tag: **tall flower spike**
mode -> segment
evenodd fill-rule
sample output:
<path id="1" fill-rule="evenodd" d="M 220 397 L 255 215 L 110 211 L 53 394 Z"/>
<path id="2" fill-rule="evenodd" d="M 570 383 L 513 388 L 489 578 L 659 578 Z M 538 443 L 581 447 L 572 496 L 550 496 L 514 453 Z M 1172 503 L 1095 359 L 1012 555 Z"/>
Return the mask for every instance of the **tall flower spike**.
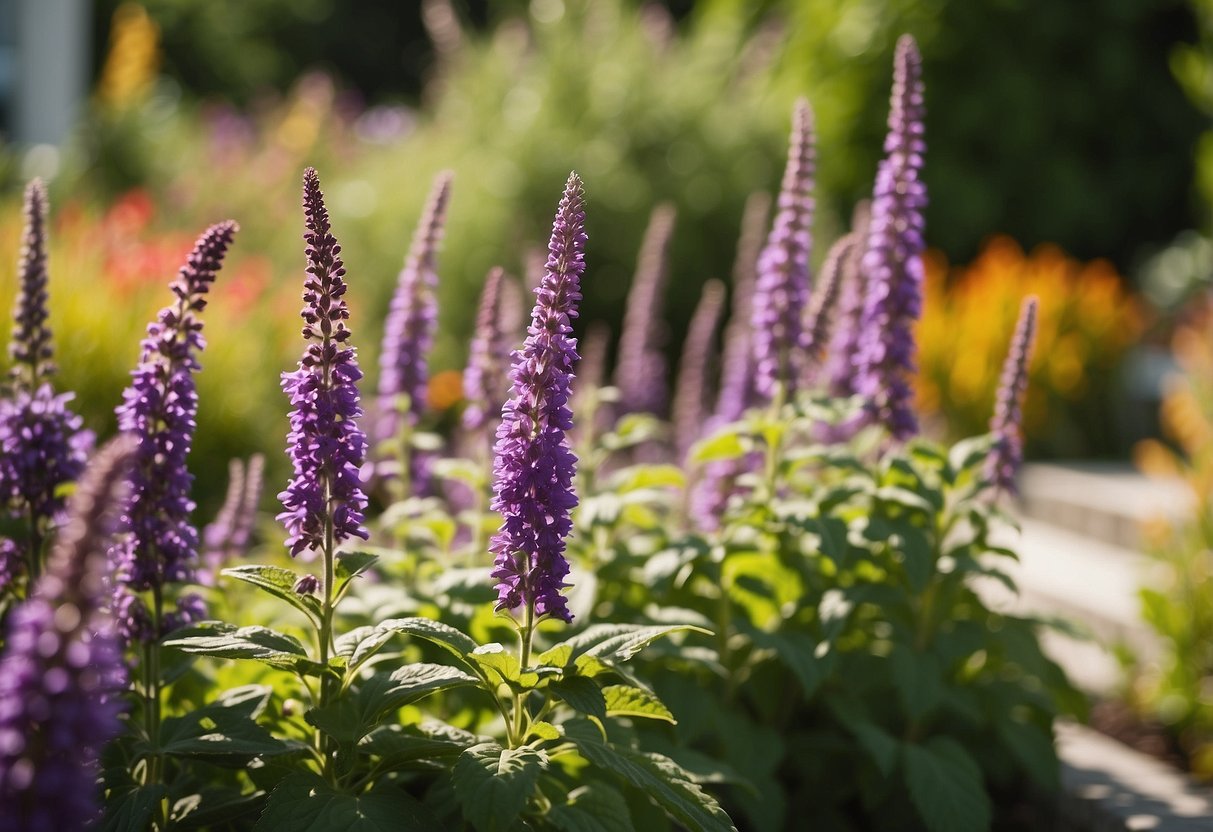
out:
<path id="1" fill-rule="evenodd" d="M 857 392 L 865 397 L 870 419 L 884 426 L 894 440 L 903 441 L 917 433 L 918 428 L 909 376 L 915 371 L 913 324 L 921 314 L 926 192 L 921 176 L 925 149 L 923 91 L 920 56 L 912 38 L 904 34 L 898 41 L 894 62 L 894 75 L 884 159 L 879 165 L 872 203 L 870 232 L 863 263 L 868 283 L 858 345 L 856 376 Z"/>
<path id="2" fill-rule="evenodd" d="M 711 387 L 710 375 L 715 356 L 714 341 L 724 304 L 725 292 L 724 284 L 718 280 L 709 280 L 704 284 L 701 296 L 694 312 L 682 350 L 672 412 L 678 459 L 684 459 L 691 445 L 700 435 L 706 418 Z"/>
<path id="3" fill-rule="evenodd" d="M 512 333 L 504 327 L 505 295 L 508 290 L 504 270 L 495 266 L 489 273 L 481 293 L 474 336 L 469 351 L 469 359 L 463 375 L 463 391 L 467 404 L 462 417 L 463 428 L 476 434 L 484 429 L 491 418 L 500 413 L 500 406 L 505 397 L 503 380 L 508 365 Z"/>
<path id="4" fill-rule="evenodd" d="M 1023 301 L 1009 351 L 1003 366 L 995 407 L 990 426 L 994 441 L 985 465 L 985 478 L 997 488 L 1012 494 L 1017 493 L 1015 478 L 1023 459 L 1023 441 L 1021 433 L 1022 406 L 1028 383 L 1028 372 L 1036 325 L 1037 300 L 1033 295 Z"/>
<path id="5" fill-rule="evenodd" d="M 844 262 L 840 282 L 837 322 L 833 329 L 824 367 L 824 384 L 830 395 L 839 399 L 856 395 L 855 370 L 859 340 L 862 334 L 863 316 L 867 282 L 862 264 L 869 236 L 870 218 L 870 201 L 862 200 L 854 208 L 850 234 L 857 242 Z"/>
<path id="6" fill-rule="evenodd" d="M 243 492 L 241 501 L 237 511 L 229 540 L 229 548 L 233 553 L 242 554 L 248 551 L 264 485 L 264 474 L 265 456 L 259 453 L 251 457 L 246 466 Z"/>
<path id="7" fill-rule="evenodd" d="M 204 561 L 211 577 L 227 562 L 246 553 L 262 487 L 264 456 L 256 453 L 246 464 L 237 458 L 229 462 L 229 483 L 223 504 L 215 518 L 203 531 Z"/>
<path id="8" fill-rule="evenodd" d="M 750 340 L 752 303 L 758 258 L 761 251 L 771 200 L 768 194 L 755 191 L 746 201 L 732 275 L 733 283 L 729 322 L 725 328 L 720 390 L 711 424 L 716 425 L 736 421 L 751 403 L 753 395 L 753 375 L 750 363 Z"/>
<path id="9" fill-rule="evenodd" d="M 442 172 L 435 178 L 426 206 L 417 226 L 387 314 L 379 361 L 380 372 L 378 390 L 376 441 L 384 441 L 398 437 L 405 419 L 414 426 L 425 409 L 428 375 L 428 354 L 432 346 L 438 315 L 435 291 L 437 283 L 436 259 L 443 232 L 452 179 L 451 172 Z M 408 411 L 401 411 L 401 396 L 407 396 Z"/>
<path id="10" fill-rule="evenodd" d="M 752 352 L 757 393 L 765 402 L 773 399 L 780 384 L 786 395 L 790 395 L 802 376 L 805 342 L 803 318 L 811 287 L 810 265 L 811 231 L 814 208 L 813 196 L 815 156 L 812 112 L 807 101 L 801 98 L 795 105 L 788 158 L 777 204 L 777 212 L 772 229 L 759 259 L 752 308 Z"/>
<path id="11" fill-rule="evenodd" d="M 838 297 L 842 271 L 846 262 L 851 256 L 857 244 L 856 238 L 848 233 L 832 245 L 822 266 L 820 280 L 812 295 L 806 315 L 805 326 L 806 375 L 804 379 L 804 386 L 808 385 L 813 374 L 817 372 L 830 333 L 834 308 Z"/>
<path id="12" fill-rule="evenodd" d="M 334 238 L 316 170 L 309 168 L 304 173 L 303 195 L 307 268 L 303 295 L 302 334 L 307 344 L 296 371 L 282 374 L 282 387 L 292 406 L 287 449 L 293 465 L 293 476 L 286 489 L 277 496 L 285 509 L 276 516 L 289 533 L 286 542 L 292 556 L 325 547 L 328 529 L 334 545 L 354 536 L 366 540 L 370 534 L 362 527 L 367 501 L 358 472 L 365 460 L 366 440 L 356 421 L 361 415 L 357 383 L 362 377 L 353 348 L 347 345 L 351 334 L 345 323 L 349 316 L 340 246 Z"/>
<path id="13" fill-rule="evenodd" d="M 667 403 L 667 375 L 664 353 L 665 328 L 662 318 L 663 298 L 669 272 L 668 266 L 669 252 L 677 212 L 672 205 L 663 202 L 654 209 L 644 236 L 632 285 L 628 295 L 615 376 L 615 386 L 619 389 L 621 413 L 643 412 L 663 416 Z"/>
<path id="14" fill-rule="evenodd" d="M 196 425 L 197 401 L 194 374 L 200 367 L 196 356 L 205 346 L 199 314 L 206 307 L 208 294 L 238 226 L 230 221 L 211 226 L 198 240 L 170 289 L 176 300 L 158 314 L 141 343 L 141 359 L 116 411 L 119 430 L 137 440 L 130 491 L 120 526 L 122 534 L 112 552 L 119 582 L 136 593 L 169 583 L 193 581 L 197 562 L 198 534 L 189 517 L 195 507 L 190 495 L 193 478 L 186 465 Z"/>
<path id="15" fill-rule="evenodd" d="M 15 609 L 9 622 L 6 651 L 0 665 L 0 832 L 51 832 L 84 828 L 98 815 L 97 762 L 102 746 L 121 732 L 119 716 L 125 673 L 122 651 L 103 608 L 107 595 L 103 585 L 107 569 L 105 553 L 135 443 L 125 436 L 104 447 L 89 466 L 69 505 L 69 518 L 52 551 L 46 571 L 27 600 Z"/>
<path id="16" fill-rule="evenodd" d="M 32 391 L 54 374 L 52 334 L 47 322 L 48 277 L 46 247 L 47 198 L 45 186 L 40 179 L 33 179 L 26 188 L 24 199 L 25 226 L 19 268 L 19 287 L 14 312 L 14 325 L 9 348 L 13 366 L 10 372 L 18 389 Z"/>
<path id="17" fill-rule="evenodd" d="M 571 512 L 578 502 L 572 484 L 577 462 L 566 437 L 573 424 L 568 404 L 573 367 L 578 358 L 570 320 L 577 316 L 586 240 L 582 182 L 574 172 L 568 179 L 554 220 L 544 278 L 537 291 L 528 334 L 521 350 L 514 352 L 511 372 L 512 394 L 504 407 L 495 449 L 493 510 L 499 511 L 505 520 L 489 546 L 495 556 L 493 576 L 498 582 L 498 610 L 532 606 L 536 614 L 572 621 L 562 590 L 570 567 L 564 556 L 565 538 L 572 529 Z"/>

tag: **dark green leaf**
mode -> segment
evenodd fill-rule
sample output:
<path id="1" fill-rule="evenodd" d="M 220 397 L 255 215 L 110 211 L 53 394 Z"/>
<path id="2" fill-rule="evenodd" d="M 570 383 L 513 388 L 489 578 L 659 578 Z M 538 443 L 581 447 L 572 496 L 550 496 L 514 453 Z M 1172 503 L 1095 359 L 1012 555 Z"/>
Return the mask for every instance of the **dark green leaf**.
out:
<path id="1" fill-rule="evenodd" d="M 1058 788 L 1060 780 L 1060 768 L 1052 738 L 1048 732 L 1036 725 L 1016 722 L 1009 719 L 999 720 L 997 727 L 999 740 L 1013 755 L 1023 771 L 1027 773 L 1036 784 L 1049 791 L 1054 791 Z"/>
<path id="2" fill-rule="evenodd" d="M 363 573 L 379 560 L 379 556 L 368 552 L 359 551 L 337 553 L 335 560 L 335 576 L 338 582 L 346 582 Z"/>
<path id="3" fill-rule="evenodd" d="M 509 830 L 527 804 L 535 790 L 540 775 L 547 765 L 547 755 L 543 751 L 527 747 L 506 749 L 493 742 L 486 742 L 466 749 L 456 762 L 451 776 L 455 794 L 465 817 L 478 832 L 503 832 Z"/>
<path id="4" fill-rule="evenodd" d="M 936 737 L 921 745 L 903 745 L 903 773 L 913 804 L 930 832 L 971 832 L 990 829 L 992 817 L 991 803 L 985 789 L 981 770 L 960 744 L 950 738 Z"/>
<path id="5" fill-rule="evenodd" d="M 166 786 L 156 784 L 144 786 L 126 792 L 119 797 L 108 800 L 105 807 L 105 813 L 98 827 L 99 832 L 129 832 L 129 830 L 140 830 L 149 828 L 157 804 L 168 795 Z"/>
<path id="6" fill-rule="evenodd" d="M 292 775 L 282 781 L 272 792 L 262 815 L 255 828 L 260 832 L 386 832 L 431 832 L 442 827 L 439 821 L 423 806 L 395 785 L 387 784 L 361 795 L 353 795 L 336 791 L 321 778 L 311 773 Z"/>
<path id="7" fill-rule="evenodd" d="M 912 592 L 922 593 L 926 588 L 935 570 L 934 553 L 930 542 L 924 530 L 908 526 L 903 523 L 898 525 L 897 530 L 898 539 L 897 546 L 902 555 L 902 560 Z"/>
<path id="8" fill-rule="evenodd" d="M 178 717 L 168 717 L 163 722 L 160 734 L 160 751 L 166 755 L 202 759 L 217 765 L 243 768 L 253 757 L 278 755 L 303 750 L 305 746 L 297 741 L 280 740 L 254 721 L 263 708 L 272 690 L 263 686 L 247 686 L 227 691 L 217 701 Z"/>
<path id="9" fill-rule="evenodd" d="M 898 695 L 909 719 L 913 721 L 921 719 L 939 703 L 943 692 L 943 683 L 938 661 L 933 654 L 917 652 L 903 645 L 898 645 L 889 657 L 894 681 Z"/>
<path id="10" fill-rule="evenodd" d="M 281 567 L 268 565 L 243 565 L 223 569 L 221 574 L 255 586 L 278 598 L 284 600 L 307 615 L 318 625 L 322 616 L 321 602 L 313 595 L 296 593 L 294 587 L 301 576 L 292 570 Z"/>
<path id="11" fill-rule="evenodd" d="M 426 640 L 445 648 L 461 659 L 478 648 L 477 642 L 462 632 L 448 625 L 431 619 L 420 617 L 387 619 L 378 625 L 378 629 L 401 633 Z"/>
<path id="12" fill-rule="evenodd" d="M 627 804 L 618 791 L 602 783 L 591 783 L 575 789 L 568 794 L 566 803 L 553 805 L 545 818 L 549 824 L 561 832 L 635 832 Z"/>
<path id="13" fill-rule="evenodd" d="M 417 725 L 388 724 L 375 728 L 359 745 L 359 750 L 381 758 L 384 770 L 393 770 L 413 761 L 456 757 L 465 749 L 484 740 L 476 735 L 437 721 L 427 721 Z"/>
<path id="14" fill-rule="evenodd" d="M 392 638 L 396 635 L 396 631 L 386 630 L 372 626 L 360 626 L 341 635 L 335 642 L 336 654 L 347 659 L 347 673 L 351 674 L 372 657 Z"/>
<path id="15" fill-rule="evenodd" d="M 715 799 L 694 783 L 691 777 L 669 758 L 658 754 L 640 752 L 603 743 L 597 729 L 587 722 L 574 720 L 565 724 L 566 736 L 575 742 L 582 756 L 601 769 L 613 773 L 645 792 L 675 819 L 694 832 L 735 832 L 735 827 Z"/>
<path id="16" fill-rule="evenodd" d="M 598 684 L 591 679 L 581 675 L 572 675 L 554 682 L 549 687 L 550 692 L 564 701 L 571 707 L 580 712 L 602 720 L 606 719 L 606 704 L 604 695 Z"/>
<path id="17" fill-rule="evenodd" d="M 227 622 L 202 622 L 194 627 L 178 630 L 175 636 L 165 641 L 164 645 L 189 653 L 225 659 L 252 659 L 277 668 L 310 673 L 319 673 L 319 664 L 309 659 L 303 646 L 296 638 L 261 626 L 236 627 Z"/>
<path id="18" fill-rule="evenodd" d="M 792 633 L 773 633 L 757 630 L 749 633 L 755 645 L 773 650 L 778 659 L 796 676 L 806 699 L 812 698 L 825 677 L 825 663 L 817 657 L 819 645 L 806 634 Z"/>

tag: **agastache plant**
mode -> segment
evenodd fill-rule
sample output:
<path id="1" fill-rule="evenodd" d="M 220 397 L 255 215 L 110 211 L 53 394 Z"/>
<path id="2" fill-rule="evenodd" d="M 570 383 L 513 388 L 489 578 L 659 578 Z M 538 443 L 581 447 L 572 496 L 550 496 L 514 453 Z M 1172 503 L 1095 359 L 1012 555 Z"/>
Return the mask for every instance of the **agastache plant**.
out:
<path id="1" fill-rule="evenodd" d="M 811 374 L 816 371 L 829 338 L 834 310 L 838 296 L 844 265 L 851 256 L 858 242 L 854 236 L 847 234 L 832 245 L 822 266 L 819 282 L 813 293 L 807 310 L 804 329 L 805 333 L 806 372 L 805 385 L 807 386 Z"/>
<path id="2" fill-rule="evenodd" d="M 229 482 L 224 501 L 213 522 L 203 530 L 203 560 L 209 570 L 204 578 L 212 582 L 215 573 L 228 561 L 244 554 L 247 550 L 263 484 L 264 456 L 255 453 L 246 464 L 237 458 L 229 462 Z"/>
<path id="3" fill-rule="evenodd" d="M 855 364 L 862 325 L 867 283 L 862 266 L 864 253 L 867 245 L 870 222 L 870 202 L 863 200 L 856 205 L 853 212 L 850 235 L 858 241 L 842 264 L 836 324 L 833 328 L 823 372 L 822 384 L 833 398 L 845 398 L 857 394 Z"/>
<path id="4" fill-rule="evenodd" d="M 200 237 L 170 288 L 176 301 L 162 310 L 142 341 L 140 361 L 116 411 L 119 430 L 138 441 L 129 494 L 120 523 L 120 539 L 110 552 L 120 589 L 116 601 L 125 635 L 150 643 L 175 626 L 192 621 L 199 612 L 196 595 L 180 598 L 177 615 L 165 615 L 165 584 L 193 582 L 198 560 L 198 531 L 189 518 L 195 506 L 189 494 L 194 479 L 186 464 L 195 431 L 198 402 L 194 374 L 200 367 L 197 356 L 205 346 L 199 314 L 206 308 L 208 295 L 238 226 L 229 220 L 212 226 Z M 145 609 L 136 593 L 152 592 L 152 609 Z"/>
<path id="5" fill-rule="evenodd" d="M 494 266 L 487 276 L 480 298 L 473 337 L 469 350 L 469 359 L 463 375 L 463 393 L 467 403 L 461 418 L 464 429 L 474 434 L 482 433 L 498 413 L 505 394 L 504 375 L 508 364 L 513 333 L 505 326 L 507 279 L 503 269 Z"/>
<path id="6" fill-rule="evenodd" d="M 730 303 L 730 316 L 724 332 L 720 388 L 709 428 L 737 420 L 753 400 L 753 375 L 750 365 L 750 340 L 752 303 L 758 256 L 761 251 L 771 200 L 768 194 L 757 191 L 748 198 L 744 209 L 741 230 L 732 275 L 732 289 Z"/>
<path id="7" fill-rule="evenodd" d="M 628 295 L 614 379 L 619 392 L 619 409 L 621 413 L 649 413 L 659 416 L 665 415 L 667 376 L 664 348 L 665 329 L 662 320 L 663 297 L 669 272 L 668 257 L 676 216 L 674 206 L 662 203 L 654 209 L 644 236 L 632 285 Z"/>
<path id="8" fill-rule="evenodd" d="M 27 568 L 32 579 L 40 573 L 43 544 L 64 501 L 55 491 L 62 484 L 78 478 L 93 443 L 93 433 L 82 429 L 82 419 L 68 408 L 72 393 L 56 394 L 52 381 L 54 372 L 52 333 L 47 323 L 48 277 L 46 257 L 46 190 L 37 178 L 26 188 L 24 205 L 25 225 L 19 268 L 19 286 L 14 311 L 14 324 L 9 350 L 13 365 L 10 371 L 11 396 L 0 398 L 0 511 L 7 509 L 22 519 L 27 539 L 3 544 L 8 555 L 0 555 L 10 568 L 0 567 L 0 592 L 13 583 L 18 572 Z"/>
<path id="9" fill-rule="evenodd" d="M 807 101 L 802 99 L 796 103 L 787 162 L 777 203 L 777 211 L 773 226 L 759 259 L 751 313 L 752 326 L 751 347 L 757 394 L 767 403 L 781 395 L 786 400 L 801 379 L 804 360 L 805 336 L 803 319 L 811 288 L 810 259 L 811 249 L 811 228 L 815 203 L 813 196 L 815 156 L 812 112 Z"/>
<path id="10" fill-rule="evenodd" d="M 489 546 L 495 557 L 492 575 L 497 581 L 498 609 L 524 609 L 522 666 L 528 664 L 530 636 L 536 617 L 549 616 L 569 622 L 573 619 L 562 591 L 570 567 L 564 556 L 565 540 L 572 528 L 571 511 L 578 503 L 572 484 L 577 461 L 566 436 L 572 425 L 572 413 L 568 406 L 573 367 L 578 358 L 570 320 L 577 316 L 586 240 L 584 202 L 581 179 L 573 172 L 568 180 L 553 223 L 544 278 L 538 288 L 527 337 L 521 349 L 514 352 L 511 371 L 512 393 L 503 410 L 495 450 L 493 510 L 502 513 L 503 523 Z"/>
<path id="11" fill-rule="evenodd" d="M 926 191 L 922 176 L 924 144 L 924 114 L 921 59 L 913 38 L 904 34 L 897 43 L 894 61 L 894 74 L 884 158 L 879 165 L 871 208 L 871 221 L 863 266 L 868 283 L 861 322 L 855 371 L 857 392 L 865 397 L 869 420 L 884 426 L 894 441 L 904 441 L 917 433 L 918 427 L 909 378 L 915 369 L 913 324 L 921 314 Z"/>
<path id="12" fill-rule="evenodd" d="M 995 406 L 990 425 L 993 443 L 990 453 L 986 460 L 985 479 L 997 489 L 1012 494 L 1017 493 L 1015 478 L 1023 459 L 1023 441 L 1021 433 L 1022 406 L 1028 383 L 1028 372 L 1036 326 L 1037 299 L 1033 296 L 1023 301 L 1009 351 L 1003 366 Z"/>
<path id="13" fill-rule="evenodd" d="M 135 443 L 124 436 L 102 449 L 86 470 L 68 508 L 68 518 L 49 556 L 46 573 L 34 584 L 30 597 L 15 609 L 8 623 L 5 651 L 0 666 L 0 832 L 54 832 L 84 829 L 99 815 L 98 760 L 102 746 L 120 733 L 121 694 L 126 678 L 122 649 L 104 608 L 109 594 L 105 590 L 106 550 Z"/>
<path id="14" fill-rule="evenodd" d="M 437 277 L 436 257 L 443 233 L 453 174 L 444 171 L 435 178 L 426 206 L 417 226 L 389 308 L 380 352 L 375 434 L 376 443 L 398 443 L 395 456 L 401 467 L 394 479 L 397 497 L 405 497 L 425 479 L 425 460 L 412 452 L 410 434 L 424 413 L 428 380 L 428 354 L 432 346 L 438 315 L 436 295 Z"/>

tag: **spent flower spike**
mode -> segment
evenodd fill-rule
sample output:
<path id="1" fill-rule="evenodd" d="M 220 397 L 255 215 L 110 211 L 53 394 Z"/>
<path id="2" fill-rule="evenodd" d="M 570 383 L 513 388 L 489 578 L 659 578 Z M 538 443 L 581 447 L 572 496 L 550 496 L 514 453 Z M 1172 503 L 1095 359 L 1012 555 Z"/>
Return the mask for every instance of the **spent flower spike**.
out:
<path id="1" fill-rule="evenodd" d="M 811 228 L 815 204 L 813 196 L 815 161 L 813 117 L 808 101 L 802 99 L 796 102 L 787 163 L 777 202 L 777 211 L 771 231 L 759 257 L 751 313 L 752 322 L 751 343 L 756 392 L 765 401 L 772 401 L 780 384 L 786 396 L 791 394 L 802 376 L 805 342 L 803 320 L 810 293 Z"/>
<path id="2" fill-rule="evenodd" d="M 193 477 L 186 464 L 195 431 L 198 401 L 193 374 L 200 368 L 196 355 L 206 346 L 199 315 L 207 304 L 207 296 L 238 226 L 230 221 L 214 225 L 201 235 L 170 289 L 176 299 L 149 325 L 141 346 L 141 359 L 116 411 L 119 430 L 137 441 L 130 488 L 119 528 L 121 536 L 110 552 L 120 585 L 133 593 L 195 579 L 199 533 L 189 518 L 195 507 L 190 495 Z M 132 620 L 120 622 L 129 635 L 140 631 L 135 602 L 119 598 L 115 608 L 129 610 Z"/>
<path id="3" fill-rule="evenodd" d="M 1028 384 L 1028 372 L 1036 326 L 1037 300 L 1034 296 L 1023 301 L 1009 351 L 1004 363 L 997 394 L 995 410 L 990 423 L 990 431 L 993 436 L 993 446 L 986 461 L 985 478 L 997 488 L 1011 494 L 1017 493 L 1015 478 L 1023 459 L 1023 441 L 1021 433 L 1022 407 Z"/>
<path id="4" fill-rule="evenodd" d="M 13 365 L 10 372 L 17 388 L 32 391 L 54 374 L 52 334 L 47 322 L 48 278 L 46 246 L 46 230 L 48 205 L 46 189 L 42 180 L 37 178 L 30 182 L 25 191 L 23 208 L 25 224 L 19 266 L 19 286 L 14 311 L 14 324 L 9 349 Z"/>
<path id="5" fill-rule="evenodd" d="M 581 299 L 580 280 L 585 268 L 584 255 L 586 240 L 584 202 L 581 179 L 574 172 L 568 179 L 554 220 L 544 278 L 535 292 L 536 300 L 527 337 L 521 349 L 514 352 L 511 373 L 512 393 L 504 408 L 495 448 L 493 509 L 501 513 L 504 521 L 489 546 L 495 557 L 492 576 L 498 580 L 498 609 L 515 609 L 524 605 L 539 616 L 548 615 L 568 622 L 573 619 L 562 592 L 570 566 L 564 556 L 565 540 L 572 528 L 571 511 L 578 502 L 572 484 L 577 462 L 566 435 L 572 427 L 572 414 L 568 406 L 573 367 L 578 359 L 571 323 Z"/>
<path id="6" fill-rule="evenodd" d="M 862 200 L 854 207 L 850 234 L 857 242 L 843 262 L 840 277 L 837 320 L 833 329 L 823 371 L 823 383 L 828 393 L 835 398 L 846 398 L 856 394 L 855 369 L 863 317 L 867 283 L 862 264 L 867 245 L 870 222 L 870 201 Z"/>
<path id="7" fill-rule="evenodd" d="M 358 472 L 365 459 L 366 440 L 356 421 L 361 415 L 357 383 L 362 377 L 353 348 L 348 345 L 345 269 L 340 256 L 341 249 L 333 235 L 316 171 L 309 167 L 304 174 L 303 197 L 307 265 L 303 296 L 302 334 L 308 343 L 296 371 L 282 374 L 282 386 L 292 405 L 287 449 L 293 465 L 293 475 L 286 489 L 277 496 L 285 509 L 276 516 L 289 533 L 286 543 L 292 556 L 326 547 L 326 527 L 331 523 L 331 543 L 336 544 L 354 536 L 366 540 L 369 534 L 362 526 L 367 501 Z"/>
<path id="8" fill-rule="evenodd" d="M 121 694 L 125 687 L 125 668 L 122 651 L 104 607 L 109 596 L 104 584 L 107 569 L 106 550 L 135 446 L 131 437 L 121 437 L 101 450 L 85 472 L 82 483 L 69 502 L 69 518 L 52 551 L 45 574 L 37 582 L 29 598 L 15 609 L 8 623 L 5 652 L 0 665 L 0 832 L 51 832 L 84 829 L 98 814 L 98 759 L 102 746 L 120 733 Z"/>
<path id="9" fill-rule="evenodd" d="M 879 164 L 872 202 L 870 227 L 863 266 L 868 281 L 856 360 L 856 389 L 867 400 L 868 418 L 884 426 L 894 440 L 904 441 L 918 432 L 909 377 L 915 370 L 914 324 L 921 313 L 924 274 L 922 258 L 924 247 L 926 188 L 922 179 L 925 113 L 921 75 L 921 58 L 913 39 L 906 34 L 898 40 L 894 62 L 894 75 L 884 159 Z"/>

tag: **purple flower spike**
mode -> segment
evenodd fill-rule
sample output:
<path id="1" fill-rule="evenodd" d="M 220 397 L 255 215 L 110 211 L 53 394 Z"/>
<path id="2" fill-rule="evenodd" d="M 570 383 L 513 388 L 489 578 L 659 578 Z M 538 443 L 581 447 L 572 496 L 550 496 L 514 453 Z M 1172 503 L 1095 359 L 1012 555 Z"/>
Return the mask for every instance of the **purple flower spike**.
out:
<path id="1" fill-rule="evenodd" d="M 725 286 L 718 280 L 709 280 L 704 285 L 701 296 L 693 315 L 683 347 L 672 412 L 672 418 L 679 459 L 684 459 L 692 443 L 700 436 L 706 418 L 711 384 L 709 376 L 715 357 L 714 342 L 725 299 Z"/>
<path id="2" fill-rule="evenodd" d="M 252 527 L 259 502 L 263 481 L 264 456 L 256 453 L 247 464 L 237 458 L 229 462 L 229 482 L 224 501 L 213 522 L 203 530 L 204 561 L 211 573 L 215 572 L 227 562 L 244 554 L 247 550 Z"/>
<path id="3" fill-rule="evenodd" d="M 855 369 L 859 341 L 862 334 L 863 316 L 867 283 L 862 263 L 869 236 L 870 218 L 870 203 L 864 199 L 856 205 L 853 214 L 850 236 L 856 239 L 857 244 L 843 263 L 838 308 L 837 322 L 834 327 L 823 371 L 825 386 L 831 396 L 844 399 L 856 394 Z"/>
<path id="4" fill-rule="evenodd" d="M 477 315 L 475 333 L 470 347 L 468 363 L 463 375 L 463 391 L 467 404 L 462 417 L 463 427 L 470 432 L 479 433 L 488 425 L 490 419 L 500 413 L 500 406 L 506 396 L 503 382 L 513 340 L 512 328 L 506 326 L 508 281 L 502 268 L 495 267 L 489 273 L 482 291 Z"/>
<path id="5" fill-rule="evenodd" d="M 452 173 L 442 172 L 435 178 L 426 207 L 415 231 L 403 270 L 399 274 L 397 288 L 389 308 L 379 359 L 380 370 L 377 411 L 376 441 L 386 441 L 397 437 L 406 419 L 414 426 L 425 409 L 428 378 L 427 357 L 432 345 L 437 319 L 437 303 L 435 293 L 437 282 L 436 258 L 443 232 L 452 179 Z M 401 395 L 408 397 L 408 412 L 401 412 Z"/>
<path id="6" fill-rule="evenodd" d="M 777 204 L 777 212 L 772 229 L 759 259 L 751 313 L 753 328 L 751 335 L 756 391 L 764 401 L 772 400 L 781 384 L 785 396 L 790 396 L 802 376 L 805 341 L 803 318 L 810 291 L 811 228 L 814 209 L 813 191 L 815 167 L 815 156 L 812 112 L 807 101 L 801 98 L 795 106 L 788 158 Z"/>
<path id="7" fill-rule="evenodd" d="M 561 591 L 570 566 L 564 556 L 565 538 L 572 529 L 571 512 L 578 501 L 572 485 L 577 460 L 565 436 L 572 426 L 572 414 L 568 406 L 573 366 L 578 359 L 571 321 L 577 314 L 586 243 L 584 201 L 581 181 L 574 172 L 568 180 L 554 220 L 544 278 L 538 287 L 528 335 L 521 350 L 514 351 L 511 373 L 512 395 L 505 405 L 495 448 L 493 510 L 499 511 L 505 520 L 489 546 L 495 557 L 493 575 L 498 581 L 498 609 L 515 609 L 525 604 L 540 616 L 549 615 L 569 622 L 573 619 Z"/>
<path id="8" fill-rule="evenodd" d="M 56 369 L 53 360 L 52 334 L 47 322 L 48 281 L 46 243 L 47 196 L 45 186 L 40 179 L 33 179 L 26 188 L 24 199 L 25 226 L 19 268 L 19 286 L 14 313 L 14 325 L 9 350 L 14 365 L 11 374 L 18 389 L 33 390 L 53 375 Z"/>
<path id="9" fill-rule="evenodd" d="M 344 297 L 347 290 L 339 246 L 333 235 L 316 171 L 310 167 L 304 173 L 303 200 L 306 222 L 307 277 L 304 284 L 303 335 L 308 343 L 296 371 L 282 374 L 282 386 L 292 405 L 287 449 L 295 472 L 286 489 L 278 495 L 285 510 L 276 516 L 289 533 L 286 542 L 293 557 L 309 550 L 322 550 L 326 541 L 335 544 L 354 536 L 366 540 L 369 534 L 362 526 L 367 501 L 358 472 L 365 459 L 366 439 L 356 422 L 361 413 L 357 384 L 363 375 L 357 364 L 355 350 L 347 345 L 351 333 L 345 323 L 350 314 Z"/>
<path id="10" fill-rule="evenodd" d="M 103 449 L 89 467 L 69 506 L 69 519 L 50 556 L 47 569 L 28 599 L 15 610 L 9 623 L 5 652 L 0 665 L 0 832 L 44 832 L 85 829 L 98 813 L 97 762 L 102 746 L 120 733 L 121 694 L 126 684 L 122 651 L 103 608 L 108 596 L 103 583 L 107 570 L 105 553 L 124 482 L 125 471 L 134 453 L 134 443 L 124 437 Z"/>
<path id="11" fill-rule="evenodd" d="M 725 329 L 720 389 L 714 414 L 709 428 L 737 420 L 753 401 L 753 375 L 750 364 L 750 340 L 752 303 L 758 256 L 761 251 L 771 200 L 768 194 L 757 192 L 747 198 L 732 276 L 733 282 L 729 321 Z"/>
<path id="12" fill-rule="evenodd" d="M 667 402 L 667 374 L 663 347 L 666 334 L 662 318 L 663 296 L 668 276 L 668 257 L 676 216 L 674 206 L 662 203 L 654 209 L 644 236 L 632 285 L 628 295 L 615 376 L 615 386 L 619 389 L 620 413 L 650 413 L 663 416 Z"/>
<path id="13" fill-rule="evenodd" d="M 193 480 L 186 463 L 196 425 L 197 397 L 193 375 L 200 367 L 196 356 L 205 346 L 199 314 L 206 306 L 208 293 L 238 226 L 230 221 L 211 226 L 199 239 L 171 287 L 176 302 L 160 311 L 141 343 L 141 359 L 116 411 L 119 430 L 138 441 L 130 489 L 120 528 L 122 536 L 111 552 L 119 581 L 135 593 L 171 582 L 188 582 L 194 579 L 199 534 L 189 518 L 195 506 L 189 495 Z"/>
<path id="14" fill-rule="evenodd" d="M 899 39 L 895 55 L 893 84 L 884 159 L 879 166 L 872 203 L 870 231 L 863 266 L 869 280 L 859 338 L 856 372 L 857 392 L 866 398 L 870 419 L 884 426 L 895 440 L 902 441 L 915 435 L 918 429 L 909 377 L 915 370 L 913 326 L 921 312 L 926 189 L 921 177 L 925 150 L 923 88 L 921 77 L 921 59 L 913 39 L 907 35 Z"/>
<path id="15" fill-rule="evenodd" d="M 1010 349 L 1003 365 L 994 413 L 989 426 L 995 440 L 986 461 L 985 478 L 997 488 L 1012 494 L 1017 493 L 1015 478 L 1023 458 L 1023 440 L 1021 435 L 1022 405 L 1028 382 L 1028 371 L 1036 325 L 1037 299 L 1033 296 L 1023 301 Z"/>

